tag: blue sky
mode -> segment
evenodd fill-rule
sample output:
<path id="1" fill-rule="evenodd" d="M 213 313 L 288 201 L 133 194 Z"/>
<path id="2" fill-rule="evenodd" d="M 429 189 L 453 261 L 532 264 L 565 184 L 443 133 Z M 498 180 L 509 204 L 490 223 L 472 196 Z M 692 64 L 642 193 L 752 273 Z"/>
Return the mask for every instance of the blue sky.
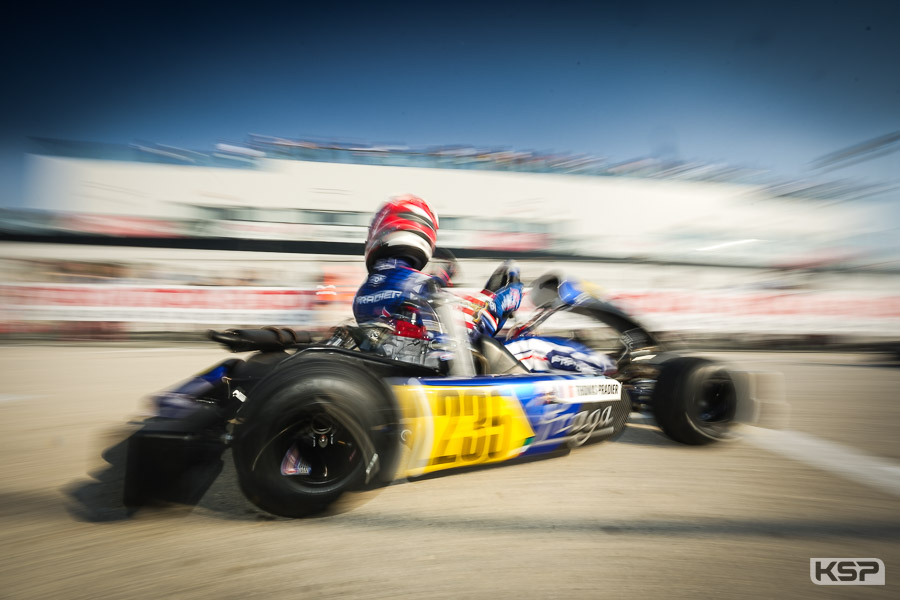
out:
<path id="1" fill-rule="evenodd" d="M 142 140 L 206 150 L 218 142 L 238 142 L 250 132 L 291 137 L 314 136 L 423 145 L 460 144 L 588 153 L 620 160 L 664 153 L 682 158 L 758 167 L 793 176 L 812 175 L 808 162 L 828 152 L 900 129 L 900 5 L 893 2 L 724 3 L 720 2 L 381 3 L 274 3 L 261 1 L 240 8 L 222 4 L 111 3 L 43 5 L 20 9 L 1 27 L 6 92 L 0 102 L 0 203 L 17 205 L 21 190 L 18 179 L 29 135 L 120 143 Z M 900 180 L 900 152 L 829 176 Z"/>

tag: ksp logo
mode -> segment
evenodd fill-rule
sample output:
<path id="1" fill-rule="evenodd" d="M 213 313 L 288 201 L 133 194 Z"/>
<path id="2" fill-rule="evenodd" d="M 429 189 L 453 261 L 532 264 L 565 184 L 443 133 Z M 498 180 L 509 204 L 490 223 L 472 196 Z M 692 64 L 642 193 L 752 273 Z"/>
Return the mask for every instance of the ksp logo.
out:
<path id="1" fill-rule="evenodd" d="M 810 558 L 810 579 L 817 585 L 885 585 L 885 567 L 883 562 L 876 558 Z"/>

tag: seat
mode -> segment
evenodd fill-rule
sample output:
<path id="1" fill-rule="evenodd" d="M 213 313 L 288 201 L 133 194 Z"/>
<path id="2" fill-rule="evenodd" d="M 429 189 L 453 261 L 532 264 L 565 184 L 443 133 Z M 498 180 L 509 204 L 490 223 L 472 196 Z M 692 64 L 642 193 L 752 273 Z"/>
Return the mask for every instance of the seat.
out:
<path id="1" fill-rule="evenodd" d="M 488 364 L 487 374 L 526 374 L 531 373 L 502 343 L 490 336 L 482 336 L 479 341 L 479 350 L 486 360 Z"/>
<path id="2" fill-rule="evenodd" d="M 266 327 L 259 329 L 249 329 L 229 330 L 221 332 L 210 330 L 206 333 L 211 340 L 221 343 L 232 352 L 246 352 L 251 351 L 274 352 L 296 347 L 311 343 L 312 339 L 309 333 L 304 331 L 297 331 L 287 328 Z"/>

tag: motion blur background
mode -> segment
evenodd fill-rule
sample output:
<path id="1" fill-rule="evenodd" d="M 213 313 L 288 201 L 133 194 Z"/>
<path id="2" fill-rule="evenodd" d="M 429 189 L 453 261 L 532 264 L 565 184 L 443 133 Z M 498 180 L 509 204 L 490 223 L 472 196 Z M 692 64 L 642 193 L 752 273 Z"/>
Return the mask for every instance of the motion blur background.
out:
<path id="1" fill-rule="evenodd" d="M 810 557 L 878 557 L 886 564 L 888 586 L 863 591 L 895 598 L 900 541 L 900 406 L 894 401 L 900 381 L 900 9 L 896 2 L 463 2 L 159 2 L 21 3 L 5 8 L 0 23 L 0 373 L 0 596 L 14 598 L 457 597 L 474 592 L 494 598 L 594 597 L 854 597 L 809 581 Z M 700 448 L 675 444 L 645 420 L 633 420 L 617 443 L 585 447 L 567 457 L 391 487 L 351 513 L 296 522 L 271 521 L 242 497 L 229 464 L 197 505 L 171 511 L 125 511 L 113 467 L 124 424 L 146 409 L 146 398 L 228 356 L 202 336 L 207 328 L 277 325 L 324 331 L 350 316 L 350 300 L 365 274 L 362 253 L 369 218 L 384 199 L 409 192 L 425 198 L 440 214 L 439 242 L 460 258 L 459 288 L 479 288 L 501 259 L 518 259 L 526 284 L 551 269 L 588 279 L 666 340 L 764 376 L 785 399 L 781 430 L 743 426 L 743 441 Z"/>
<path id="2" fill-rule="evenodd" d="M 890 3 L 755 5 L 750 9 L 655 2 L 484 7 L 358 6 L 351 10 L 266 4 L 251 12 L 219 6 L 121 8 L 118 4 L 20 8 L 4 37 L 7 93 L 0 101 L 0 240 L 0 335 L 4 340 L 185 338 L 212 327 L 278 324 L 323 330 L 349 314 L 348 301 L 363 275 L 361 251 L 371 213 L 390 195 L 413 192 L 429 201 L 441 215 L 440 242 L 463 260 L 458 285 L 478 286 L 499 258 L 520 259 L 527 282 L 551 267 L 590 279 L 657 330 L 682 338 L 749 343 L 890 343 L 900 338 L 899 154 L 900 140 L 897 9 Z"/>

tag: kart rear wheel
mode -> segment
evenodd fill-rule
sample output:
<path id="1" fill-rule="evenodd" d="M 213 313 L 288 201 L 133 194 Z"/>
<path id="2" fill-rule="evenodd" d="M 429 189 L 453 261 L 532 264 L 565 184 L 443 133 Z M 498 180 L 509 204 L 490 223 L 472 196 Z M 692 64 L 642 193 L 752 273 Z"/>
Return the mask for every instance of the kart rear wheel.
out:
<path id="1" fill-rule="evenodd" d="M 352 362 L 333 357 L 326 359 L 309 359 L 278 371 L 258 385 L 238 414 L 241 423 L 235 427 L 233 453 L 240 486 L 247 498 L 260 508 L 273 514 L 293 518 L 307 516 L 326 510 L 346 492 L 375 488 L 391 480 L 398 446 L 396 414 L 385 386 L 380 381 Z"/>
<path id="2" fill-rule="evenodd" d="M 726 368 L 709 360 L 695 357 L 678 357 L 664 362 L 653 392 L 652 407 L 658 425 L 672 440 L 691 445 L 698 445 L 735 439 L 734 429 L 738 398 L 735 383 Z"/>

